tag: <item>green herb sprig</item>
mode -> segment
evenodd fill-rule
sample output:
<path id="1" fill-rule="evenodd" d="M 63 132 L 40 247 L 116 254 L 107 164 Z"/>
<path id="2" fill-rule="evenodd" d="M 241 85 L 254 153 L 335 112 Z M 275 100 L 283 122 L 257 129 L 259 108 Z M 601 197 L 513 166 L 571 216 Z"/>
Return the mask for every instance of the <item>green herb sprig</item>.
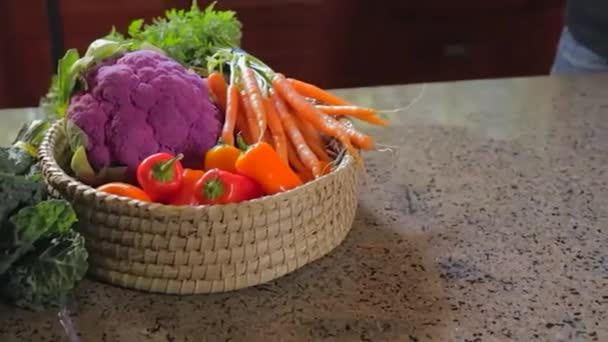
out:
<path id="1" fill-rule="evenodd" d="M 215 1 L 203 10 L 198 7 L 196 0 L 193 0 L 190 10 L 176 9 L 167 10 L 164 16 L 153 19 L 152 24 L 145 24 L 143 19 L 134 20 L 128 27 L 128 38 L 137 42 L 147 42 L 165 51 L 168 56 L 176 60 L 187 67 L 205 69 L 207 62 L 207 58 L 211 56 L 220 48 L 234 48 L 240 46 L 242 37 L 242 23 L 237 19 L 235 11 L 225 11 L 215 10 Z"/>

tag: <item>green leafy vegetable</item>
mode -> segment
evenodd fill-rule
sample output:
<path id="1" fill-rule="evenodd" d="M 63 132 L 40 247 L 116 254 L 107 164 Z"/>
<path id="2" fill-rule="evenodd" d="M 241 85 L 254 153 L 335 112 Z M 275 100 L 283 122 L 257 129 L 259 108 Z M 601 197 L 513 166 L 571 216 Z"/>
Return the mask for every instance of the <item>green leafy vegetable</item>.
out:
<path id="1" fill-rule="evenodd" d="M 36 310 L 60 307 L 66 303 L 66 299 L 69 293 L 84 276 L 88 268 L 88 254 L 85 248 L 85 242 L 83 237 L 74 231 L 68 230 L 65 234 L 49 239 L 45 239 L 36 244 L 36 250 L 19 261 L 14 267 L 10 269 L 6 277 L 8 279 L 0 289 L 4 297 L 21 307 Z"/>
<path id="2" fill-rule="evenodd" d="M 129 36 L 134 37 L 138 36 L 140 33 L 142 29 L 144 24 L 144 20 L 142 19 L 136 19 L 129 25 L 128 30 L 127 32 Z"/>
<path id="3" fill-rule="evenodd" d="M 3 196 L 0 196 L 0 225 L 4 226 L 5 223 L 15 211 L 23 207 L 33 205 L 43 200 L 46 193 L 46 187 L 43 182 L 40 181 L 33 178 L 5 173 L 0 173 L 0 192 Z"/>
<path id="4" fill-rule="evenodd" d="M 35 120 L 30 123 L 23 125 L 11 147 L 0 147 L 0 172 L 22 175 L 27 174 L 35 163 L 37 156 L 37 150 L 49 126 L 48 122 L 40 120 Z"/>
<path id="5" fill-rule="evenodd" d="M 76 78 L 72 71 L 72 67 L 79 59 L 79 55 L 77 49 L 69 49 L 63 58 L 58 62 L 58 91 L 59 89 L 58 98 L 58 104 L 61 106 L 57 108 L 62 114 L 66 111 L 70 95 L 76 84 Z"/>
<path id="6" fill-rule="evenodd" d="M 20 147 L 14 146 L 4 148 L 0 148 L 0 172 L 8 172 L 21 175 L 27 173 L 30 168 L 35 162 L 36 159 L 29 153 Z"/>
<path id="7" fill-rule="evenodd" d="M 57 236 L 64 235 L 71 231 L 72 225 L 77 221 L 75 212 L 67 202 L 60 200 L 49 200 L 40 202 L 33 206 L 26 207 L 18 211 L 15 215 L 10 218 L 10 222 L 2 225 L 2 234 L 3 239 L 2 246 L 3 252 L 0 256 L 0 275 L 6 272 L 12 264 L 22 256 L 34 249 L 34 243 L 39 240 L 53 236 Z"/>
<path id="8" fill-rule="evenodd" d="M 37 150 L 39 146 L 42 142 L 46 133 L 50 126 L 49 122 L 42 120 L 34 120 L 23 125 L 22 126 L 13 142 L 13 145 L 24 144 L 30 145 L 25 148 L 25 149 L 30 152 L 33 156 L 37 156 Z"/>
<path id="9" fill-rule="evenodd" d="M 201 11 L 198 6 L 196 0 L 194 0 L 189 11 L 173 9 L 166 11 L 165 16 L 156 18 L 148 25 L 144 24 L 144 20 L 140 19 L 135 20 L 129 25 L 128 34 L 131 39 L 140 42 L 147 42 L 165 51 L 168 56 L 189 67 L 205 68 L 207 62 L 207 58 L 214 54 L 221 47 L 235 48 L 240 46 L 242 35 L 241 29 L 242 25 L 236 17 L 235 11 L 215 11 L 215 2 Z M 120 35 L 116 35 L 115 30 L 110 36 L 120 39 Z"/>
<path id="10" fill-rule="evenodd" d="M 39 309 L 55 307 L 64 303 L 67 295 L 83 277 L 88 267 L 87 261 L 88 255 L 84 247 L 84 239 L 72 228 L 77 220 L 76 213 L 68 202 L 47 198 L 46 186 L 36 166 L 38 157 L 36 151 L 48 127 L 48 122 L 35 120 L 22 127 L 13 144 L 8 150 L 18 154 L 19 158 L 9 157 L 8 161 L 20 160 L 6 167 L 9 163 L 0 159 L 0 167 L 4 167 L 0 173 L 0 241 L 0 294 L 8 301 L 24 308 Z M 29 171 L 21 173 L 25 168 Z"/>
<path id="11" fill-rule="evenodd" d="M 58 61 L 57 70 L 57 74 L 53 76 L 49 92 L 41 100 L 40 108 L 42 108 L 49 118 L 60 117 L 64 116 L 69 102 L 69 98 L 76 83 L 76 78 L 71 76 L 71 68 L 79 58 L 78 50 L 74 49 L 69 49 L 64 56 Z"/>
<path id="12" fill-rule="evenodd" d="M 75 152 L 78 148 L 82 147 L 86 147 L 88 144 L 88 137 L 86 133 L 79 127 L 70 120 L 65 120 L 64 123 L 65 134 L 68 140 L 68 143 L 72 152 Z"/>

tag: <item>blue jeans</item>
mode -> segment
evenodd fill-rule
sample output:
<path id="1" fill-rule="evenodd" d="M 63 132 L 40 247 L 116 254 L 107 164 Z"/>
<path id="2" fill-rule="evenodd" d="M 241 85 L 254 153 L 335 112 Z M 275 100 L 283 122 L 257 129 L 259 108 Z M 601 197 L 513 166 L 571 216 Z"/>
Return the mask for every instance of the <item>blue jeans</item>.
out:
<path id="1" fill-rule="evenodd" d="M 599 56 L 587 48 L 578 43 L 567 28 L 565 28 L 562 33 L 558 46 L 556 56 L 552 67 L 551 74 L 564 74 L 585 73 L 608 72 L 608 59 Z"/>

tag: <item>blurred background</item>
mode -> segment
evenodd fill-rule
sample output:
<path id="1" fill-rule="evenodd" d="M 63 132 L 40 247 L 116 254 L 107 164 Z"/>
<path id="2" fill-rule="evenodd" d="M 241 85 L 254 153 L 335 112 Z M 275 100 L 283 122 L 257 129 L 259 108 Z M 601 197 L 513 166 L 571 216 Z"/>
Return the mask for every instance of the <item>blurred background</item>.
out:
<path id="1" fill-rule="evenodd" d="M 273 68 L 291 76 L 308 80 L 326 88 L 333 88 L 537 75 L 548 74 L 562 27 L 564 0 L 247 0 L 219 0 L 216 8 L 235 10 L 243 26 L 243 48 L 264 60 Z M 35 106 L 48 87 L 57 60 L 67 48 L 77 47 L 82 54 L 92 40 L 108 33 L 113 25 L 123 33 L 131 19 L 160 17 L 167 8 L 189 8 L 192 0 L 0 0 L 0 108 Z M 212 2 L 200 0 L 199 4 L 202 8 Z"/>

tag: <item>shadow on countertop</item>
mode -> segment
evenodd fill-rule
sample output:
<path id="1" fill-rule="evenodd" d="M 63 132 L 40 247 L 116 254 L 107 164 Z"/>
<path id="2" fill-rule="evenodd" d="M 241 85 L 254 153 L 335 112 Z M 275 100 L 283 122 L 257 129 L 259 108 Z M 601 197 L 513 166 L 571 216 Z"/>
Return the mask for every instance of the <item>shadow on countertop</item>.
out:
<path id="1" fill-rule="evenodd" d="M 399 235 L 386 226 L 392 223 L 384 222 L 365 206 L 361 206 L 353 227 L 343 244 L 324 258 L 278 280 L 253 288 L 222 294 L 187 296 L 182 297 L 141 293 L 85 280 L 78 292 L 77 307 L 72 317 L 83 341 L 212 341 L 221 340 L 274 341 L 413 340 L 440 339 L 445 330 L 440 327 L 448 314 L 438 274 L 429 265 L 433 262 L 425 255 L 426 245 L 414 236 Z M 9 329 L 0 330 L 3 341 L 36 340 L 56 341 L 62 337 L 56 315 L 28 313 L 9 309 L 0 314 L 1 321 L 8 322 Z"/>

